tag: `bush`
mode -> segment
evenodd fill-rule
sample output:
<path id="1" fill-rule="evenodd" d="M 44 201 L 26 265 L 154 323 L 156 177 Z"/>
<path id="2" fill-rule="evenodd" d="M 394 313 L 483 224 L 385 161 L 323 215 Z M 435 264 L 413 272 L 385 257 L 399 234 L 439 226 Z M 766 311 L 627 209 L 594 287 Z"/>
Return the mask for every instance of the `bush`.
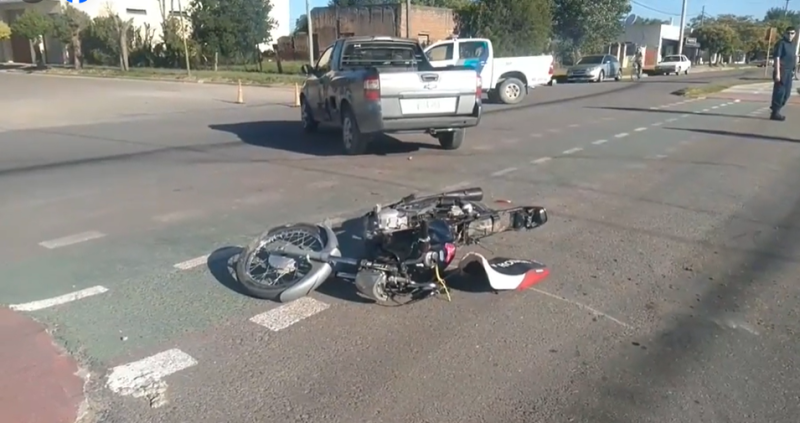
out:
<path id="1" fill-rule="evenodd" d="M 10 39 L 12 34 L 11 29 L 5 22 L 0 21 L 0 41 Z"/>

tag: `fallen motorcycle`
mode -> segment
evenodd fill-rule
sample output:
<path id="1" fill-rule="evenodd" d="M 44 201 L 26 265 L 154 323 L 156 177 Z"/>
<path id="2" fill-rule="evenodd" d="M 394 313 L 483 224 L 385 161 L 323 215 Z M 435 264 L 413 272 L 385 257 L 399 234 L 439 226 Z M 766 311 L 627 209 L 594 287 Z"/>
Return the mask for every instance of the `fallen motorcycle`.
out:
<path id="1" fill-rule="evenodd" d="M 443 272 L 453 263 L 458 247 L 478 243 L 484 238 L 503 232 L 534 229 L 547 223 L 546 208 L 531 206 L 491 209 L 483 203 L 483 190 L 477 187 L 421 197 L 412 195 L 386 206 L 378 206 L 360 218 L 364 232 L 356 236 L 363 244 L 363 257 L 342 257 L 338 238 L 331 226 L 302 223 L 290 224 L 270 229 L 257 238 L 240 254 L 236 267 L 236 276 L 247 292 L 254 297 L 286 302 L 308 295 L 332 276 L 351 281 L 361 295 L 378 303 L 397 302 L 401 299 L 419 299 L 444 292 L 449 296 Z M 489 259 L 478 253 L 470 252 L 461 261 L 459 269 L 476 262 L 482 268 L 491 288 L 496 291 L 525 289 L 545 279 L 549 273 L 547 267 L 535 261 L 497 257 Z"/>

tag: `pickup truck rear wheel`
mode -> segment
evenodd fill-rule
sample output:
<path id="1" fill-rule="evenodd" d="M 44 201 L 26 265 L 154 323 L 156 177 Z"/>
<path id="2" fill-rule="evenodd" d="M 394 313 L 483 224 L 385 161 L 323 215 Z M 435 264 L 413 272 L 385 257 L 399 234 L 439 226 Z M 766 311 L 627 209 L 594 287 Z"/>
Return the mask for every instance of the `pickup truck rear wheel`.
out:
<path id="1" fill-rule="evenodd" d="M 501 101 L 506 104 L 516 104 L 522 101 L 525 96 L 525 86 L 522 81 L 516 78 L 507 78 L 499 85 L 498 90 Z"/>
<path id="2" fill-rule="evenodd" d="M 371 139 L 370 135 L 361 133 L 354 114 L 349 107 L 344 109 L 342 120 L 342 140 L 345 153 L 349 155 L 359 155 L 364 154 Z"/>
<path id="3" fill-rule="evenodd" d="M 437 139 L 438 139 L 441 146 L 444 150 L 454 150 L 458 149 L 461 145 L 464 139 L 465 135 L 465 129 L 459 129 L 454 131 L 442 132 L 436 134 Z"/>

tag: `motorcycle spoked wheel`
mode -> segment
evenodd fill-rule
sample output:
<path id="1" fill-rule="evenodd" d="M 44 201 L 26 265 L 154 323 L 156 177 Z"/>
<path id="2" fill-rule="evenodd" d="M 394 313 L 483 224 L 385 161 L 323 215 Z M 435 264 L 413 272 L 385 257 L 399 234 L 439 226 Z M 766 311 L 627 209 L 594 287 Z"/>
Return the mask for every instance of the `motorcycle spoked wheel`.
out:
<path id="1" fill-rule="evenodd" d="M 294 224 L 270 229 L 252 241 L 240 254 L 235 267 L 236 277 L 246 292 L 253 297 L 277 301 L 283 292 L 302 281 L 319 267 L 328 265 L 324 263 L 313 262 L 301 257 L 289 257 L 270 254 L 269 250 L 283 244 L 290 244 L 310 252 L 319 252 L 324 248 L 326 243 L 320 230 L 315 225 L 301 224 Z"/>

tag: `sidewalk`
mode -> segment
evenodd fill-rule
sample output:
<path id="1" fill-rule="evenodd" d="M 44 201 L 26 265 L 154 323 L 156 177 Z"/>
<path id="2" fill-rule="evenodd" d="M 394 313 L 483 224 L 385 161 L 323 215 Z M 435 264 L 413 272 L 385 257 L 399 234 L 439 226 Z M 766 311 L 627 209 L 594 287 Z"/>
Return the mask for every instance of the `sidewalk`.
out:
<path id="1" fill-rule="evenodd" d="M 761 82 L 757 83 L 738 85 L 726 89 L 718 93 L 708 95 L 709 98 L 734 99 L 742 101 L 770 103 L 773 86 L 773 82 Z M 793 92 L 789 99 L 788 104 L 800 105 L 800 96 L 797 92 Z M 800 81 L 795 81 L 793 84 L 800 85 Z"/>
<path id="2" fill-rule="evenodd" d="M 0 372 L 3 376 L 0 386 L 0 408 L 4 422 L 23 423 L 74 423 L 78 417 L 79 410 L 84 400 L 84 380 L 78 375 L 79 369 L 75 361 L 57 349 L 51 337 L 42 326 L 19 313 L 0 307 Z"/>

